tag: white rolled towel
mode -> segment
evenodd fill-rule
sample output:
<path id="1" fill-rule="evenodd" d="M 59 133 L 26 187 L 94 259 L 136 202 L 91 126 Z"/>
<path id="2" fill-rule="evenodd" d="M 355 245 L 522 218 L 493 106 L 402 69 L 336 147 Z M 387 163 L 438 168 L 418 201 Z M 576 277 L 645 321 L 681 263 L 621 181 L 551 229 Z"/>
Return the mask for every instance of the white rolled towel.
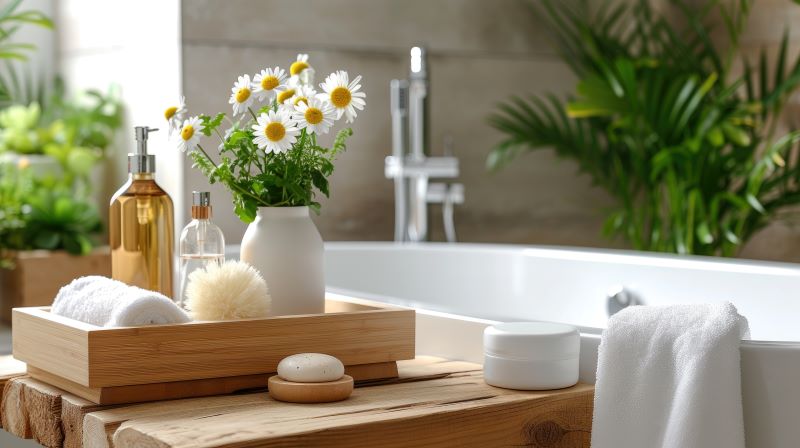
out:
<path id="1" fill-rule="evenodd" d="M 167 297 L 159 293 L 128 285 L 124 283 L 101 276 L 86 276 L 75 280 L 60 289 L 51 308 L 52 313 L 98 326 L 109 327 L 121 327 L 190 322 L 189 316 Z"/>

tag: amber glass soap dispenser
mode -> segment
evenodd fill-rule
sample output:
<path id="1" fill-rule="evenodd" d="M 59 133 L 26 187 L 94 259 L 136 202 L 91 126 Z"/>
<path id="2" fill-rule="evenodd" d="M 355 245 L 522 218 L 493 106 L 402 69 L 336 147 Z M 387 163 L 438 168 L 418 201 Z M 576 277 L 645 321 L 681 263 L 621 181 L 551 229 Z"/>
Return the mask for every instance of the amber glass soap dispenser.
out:
<path id="1" fill-rule="evenodd" d="M 172 298 L 173 251 L 174 231 L 173 203 L 170 197 L 155 181 L 155 156 L 147 153 L 148 133 L 158 130 L 146 127 L 135 127 L 137 145 L 136 152 L 128 155 L 128 164 L 129 176 L 127 182 L 113 195 L 110 205 L 109 229 L 112 260 L 112 277 L 127 284 L 158 292 Z"/>

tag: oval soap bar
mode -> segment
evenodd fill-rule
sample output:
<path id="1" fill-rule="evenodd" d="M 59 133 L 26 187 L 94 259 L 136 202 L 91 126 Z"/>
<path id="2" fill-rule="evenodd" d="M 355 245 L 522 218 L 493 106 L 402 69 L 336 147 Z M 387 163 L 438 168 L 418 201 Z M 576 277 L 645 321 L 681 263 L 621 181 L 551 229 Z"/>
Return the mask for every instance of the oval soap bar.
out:
<path id="1" fill-rule="evenodd" d="M 336 381 L 343 377 L 344 373 L 344 367 L 342 362 L 338 359 L 330 355 L 315 353 L 303 353 L 289 356 L 280 361 L 277 368 L 277 372 L 279 377 L 284 380 L 294 382 L 314 383 Z"/>

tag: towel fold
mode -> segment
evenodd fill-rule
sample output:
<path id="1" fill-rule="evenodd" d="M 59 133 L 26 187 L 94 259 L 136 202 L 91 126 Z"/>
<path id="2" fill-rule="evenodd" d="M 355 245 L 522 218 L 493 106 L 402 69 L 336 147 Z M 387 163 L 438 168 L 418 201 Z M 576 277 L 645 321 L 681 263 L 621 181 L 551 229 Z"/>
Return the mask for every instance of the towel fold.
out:
<path id="1" fill-rule="evenodd" d="M 105 327 L 119 327 L 190 322 L 189 316 L 167 297 L 159 293 L 130 286 L 124 283 L 101 276 L 80 277 L 60 289 L 51 308 L 52 313 L 84 322 Z"/>
<path id="2" fill-rule="evenodd" d="M 599 350 L 591 448 L 661 447 L 666 448 L 745 448 L 741 392 L 740 339 L 750 337 L 747 321 L 731 303 L 711 304 L 628 307 L 611 317 L 603 334 Z"/>

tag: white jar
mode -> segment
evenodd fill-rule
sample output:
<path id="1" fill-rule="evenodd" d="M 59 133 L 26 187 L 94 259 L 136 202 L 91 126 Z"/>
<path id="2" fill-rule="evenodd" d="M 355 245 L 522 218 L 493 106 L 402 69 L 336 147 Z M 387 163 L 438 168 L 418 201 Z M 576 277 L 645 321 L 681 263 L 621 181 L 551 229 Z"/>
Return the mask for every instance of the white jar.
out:
<path id="1" fill-rule="evenodd" d="M 568 325 L 544 322 L 499 323 L 484 330 L 484 378 L 487 384 L 498 387 L 521 390 L 539 390 L 558 389 L 572 386 L 578 382 L 579 366 L 580 336 L 577 328 Z"/>

